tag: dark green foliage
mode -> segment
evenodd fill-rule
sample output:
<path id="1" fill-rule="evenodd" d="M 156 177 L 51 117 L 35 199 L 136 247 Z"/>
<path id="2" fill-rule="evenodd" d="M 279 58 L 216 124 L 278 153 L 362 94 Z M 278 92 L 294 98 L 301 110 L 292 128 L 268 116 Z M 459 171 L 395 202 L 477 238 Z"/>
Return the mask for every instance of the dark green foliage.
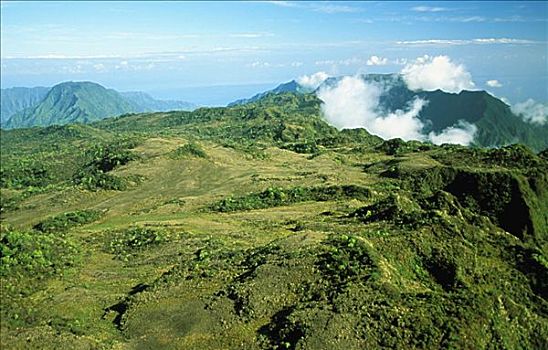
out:
<path id="1" fill-rule="evenodd" d="M 317 145 L 316 142 L 312 141 L 311 142 L 297 143 L 292 143 L 286 144 L 281 146 L 282 149 L 286 149 L 298 153 L 306 154 L 307 153 L 312 154 L 316 154 L 320 152 L 320 150 Z"/>
<path id="2" fill-rule="evenodd" d="M 394 139 L 386 140 L 376 147 L 375 149 L 383 152 L 388 155 L 398 155 L 413 152 L 417 152 L 431 150 L 434 146 L 417 141 L 410 141 L 406 142 L 399 138 Z"/>
<path id="3" fill-rule="evenodd" d="M 78 185 L 81 185 L 90 190 L 102 189 L 111 190 L 124 190 L 127 186 L 127 182 L 123 179 L 117 176 L 107 173 L 114 169 L 138 158 L 136 154 L 128 149 L 136 146 L 138 141 L 131 139 L 117 142 L 111 145 L 97 145 L 85 151 L 84 158 L 88 160 L 83 167 L 73 176 L 73 182 Z"/>
<path id="4" fill-rule="evenodd" d="M 25 326 L 36 322 L 36 310 L 25 297 L 44 288 L 44 281 L 62 275 L 65 270 L 75 265 L 79 260 L 79 251 L 73 241 L 62 234 L 25 231 L 2 225 L 0 229 L 0 276 L 2 280 L 0 291 L 0 297 L 2 304 L 0 316 L 1 317 L 2 327 Z"/>
<path id="5" fill-rule="evenodd" d="M 253 193 L 240 197 L 232 197 L 224 199 L 212 205 L 211 209 L 216 211 L 227 212 L 246 210 L 260 209 L 278 206 L 287 205 L 294 203 L 309 201 L 323 201 L 347 199 L 352 198 L 364 200 L 370 197 L 370 190 L 361 186 L 353 185 L 347 185 L 343 186 L 315 187 L 297 187 L 288 189 L 278 188 L 269 188 L 262 192 L 258 193 Z"/>
<path id="6" fill-rule="evenodd" d="M 81 210 L 79 211 L 67 212 L 47 219 L 37 224 L 33 227 L 35 230 L 47 233 L 59 233 L 68 231 L 69 229 L 73 227 L 82 225 L 96 221 L 101 216 L 101 212 L 94 210 Z"/>
<path id="7" fill-rule="evenodd" d="M 67 266 L 71 266 L 74 262 L 76 250 L 75 246 L 66 238 L 62 234 L 54 233 L 41 233 L 16 230 L 10 227 L 2 226 L 0 233 L 0 256 L 2 263 L 0 266 L 0 275 L 5 276 L 14 276 L 27 274 L 30 276 L 51 275 L 59 272 Z"/>
<path id="8" fill-rule="evenodd" d="M 142 250 L 154 245 L 157 245 L 169 241 L 170 238 L 167 232 L 148 228 L 135 227 L 126 230 L 113 232 L 110 240 L 108 244 L 108 251 L 114 254 L 118 259 L 125 260 Z"/>
<path id="9" fill-rule="evenodd" d="M 181 159 L 187 157 L 208 158 L 207 154 L 201 147 L 194 143 L 189 143 L 177 148 L 177 149 L 172 152 L 170 152 L 169 156 L 174 159 Z"/>
<path id="10" fill-rule="evenodd" d="M 20 161 L 12 164 L 8 167 L 0 167 L 0 187 L 7 188 L 15 188 L 17 189 L 29 187 L 44 187 L 51 183 L 53 179 L 52 169 L 48 169 L 45 165 L 32 159 L 23 159 Z"/>
<path id="11" fill-rule="evenodd" d="M 335 235 L 323 243 L 327 246 L 327 252 L 321 256 L 318 266 L 330 281 L 333 285 L 332 288 L 340 292 L 346 285 L 355 281 L 365 282 L 370 277 L 375 265 L 370 254 L 370 250 L 360 237 L 346 235 Z"/>
<path id="12" fill-rule="evenodd" d="M 388 220 L 398 224 L 404 224 L 412 222 L 416 220 L 420 214 L 421 209 L 419 205 L 405 195 L 397 194 L 391 194 L 387 198 L 369 206 L 363 207 L 350 214 L 350 217 L 356 217 L 365 222 L 372 222 L 382 220 Z"/>

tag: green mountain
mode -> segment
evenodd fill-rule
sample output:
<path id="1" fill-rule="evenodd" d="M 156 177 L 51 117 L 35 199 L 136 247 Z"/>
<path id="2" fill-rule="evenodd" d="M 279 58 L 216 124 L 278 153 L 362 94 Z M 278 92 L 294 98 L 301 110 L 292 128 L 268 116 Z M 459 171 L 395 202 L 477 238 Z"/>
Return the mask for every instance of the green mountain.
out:
<path id="1" fill-rule="evenodd" d="M 312 90 L 301 85 L 294 80 L 278 85 L 277 87 L 271 90 L 259 93 L 249 98 L 237 100 L 233 102 L 228 105 L 229 107 L 238 105 L 242 104 L 251 103 L 255 102 L 271 94 L 277 94 L 290 92 L 297 93 L 307 93 L 312 92 Z"/>
<path id="2" fill-rule="evenodd" d="M 320 101 L 314 94 L 270 94 L 252 103 L 230 107 L 125 115 L 84 124 L 0 130 L 0 262 L 0 346 L 4 349 L 51 348 L 194 349 L 545 349 L 548 330 L 548 151 L 537 154 L 520 145 L 486 149 L 380 139 L 360 129 L 338 131 L 321 117 Z"/>
<path id="3" fill-rule="evenodd" d="M 158 111 L 156 112 L 179 110 L 194 110 L 197 106 L 191 103 L 183 101 L 171 100 L 158 100 L 143 92 L 135 91 L 137 92 L 122 92 L 120 93 L 130 104 L 134 106 L 134 112 L 151 112 Z"/>
<path id="4" fill-rule="evenodd" d="M 478 130 L 473 144 L 484 147 L 502 146 L 514 143 L 523 143 L 537 152 L 548 147 L 548 125 L 541 126 L 525 122 L 522 118 L 513 114 L 509 106 L 499 99 L 483 91 L 463 91 L 457 94 L 444 92 L 440 90 L 432 91 L 410 91 L 400 74 L 367 74 L 360 76 L 365 82 L 378 85 L 383 89 L 379 102 L 378 111 L 385 113 L 406 109 L 412 100 L 419 98 L 429 101 L 418 116 L 426 125 L 424 133 L 428 133 L 431 131 L 440 132 L 444 129 L 458 124 L 461 120 L 476 125 Z M 256 95 L 249 99 L 236 101 L 230 105 L 242 104 L 255 102 L 271 94 L 277 94 L 286 92 L 303 93 L 310 92 L 296 82 L 291 81 L 272 90 Z M 330 77 L 323 82 L 318 89 L 334 87 L 343 77 Z"/>
<path id="5" fill-rule="evenodd" d="M 54 124 L 81 123 L 86 123 L 125 113 L 133 110 L 132 105 L 128 102 L 115 90 L 107 89 L 98 84 L 90 82 L 65 82 L 52 87 L 46 96 L 39 104 L 15 114 L 10 118 L 6 124 L 6 128 L 17 128 L 35 126 L 45 126 Z"/>
<path id="6" fill-rule="evenodd" d="M 0 125 L 2 125 L 13 115 L 25 109 L 33 106 L 39 103 L 46 95 L 50 88 L 42 87 L 27 88 L 21 87 L 15 87 L 13 88 L 1 89 L 0 104 L 1 109 L 0 112 Z"/>
<path id="7" fill-rule="evenodd" d="M 73 123 L 77 122 L 86 123 L 126 113 L 177 110 L 191 110 L 195 108 L 193 104 L 181 101 L 163 100 L 157 100 L 142 92 L 129 92 L 119 93 L 114 90 L 105 88 L 98 84 L 90 82 L 67 82 L 56 85 L 50 89 L 44 88 L 15 88 L 2 90 L 2 110 L 6 109 L 15 113 L 7 112 L 2 127 L 15 128 Z"/>
<path id="8" fill-rule="evenodd" d="M 525 122 L 522 118 L 515 115 L 506 103 L 484 91 L 463 91 L 459 93 L 448 93 L 440 90 L 415 92 L 408 89 L 400 75 L 366 75 L 362 77 L 365 81 L 378 83 L 386 89 L 380 99 L 380 108 L 385 111 L 393 111 L 397 109 L 405 109 L 407 104 L 417 97 L 429 101 L 418 116 L 427 126 L 426 132 L 434 131 L 439 132 L 446 128 L 457 124 L 461 120 L 476 125 L 478 129 L 474 143 L 483 147 L 488 147 L 506 145 L 514 143 L 523 143 L 537 151 L 548 148 L 548 125 L 541 126 Z"/>

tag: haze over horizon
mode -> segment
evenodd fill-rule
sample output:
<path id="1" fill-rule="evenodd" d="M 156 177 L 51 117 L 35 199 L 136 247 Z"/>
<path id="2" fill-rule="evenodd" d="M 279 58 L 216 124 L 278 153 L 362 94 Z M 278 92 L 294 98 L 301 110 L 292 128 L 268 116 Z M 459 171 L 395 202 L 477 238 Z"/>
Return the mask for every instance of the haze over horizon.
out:
<path id="1" fill-rule="evenodd" d="M 158 98 L 181 99 L 204 105 L 221 105 L 275 86 L 280 83 L 319 72 L 332 76 L 362 73 L 394 73 L 420 69 L 421 60 L 447 56 L 452 68 L 460 68 L 459 83 L 464 87 L 486 90 L 512 103 L 517 103 L 532 98 L 540 102 L 548 102 L 547 28 L 548 4 L 544 2 L 294 2 L 287 1 L 190 3 L 184 2 L 25 2 L 1 1 L 1 64 L 2 88 L 17 86 L 51 86 L 63 81 L 93 81 L 120 91 L 143 90 Z"/>

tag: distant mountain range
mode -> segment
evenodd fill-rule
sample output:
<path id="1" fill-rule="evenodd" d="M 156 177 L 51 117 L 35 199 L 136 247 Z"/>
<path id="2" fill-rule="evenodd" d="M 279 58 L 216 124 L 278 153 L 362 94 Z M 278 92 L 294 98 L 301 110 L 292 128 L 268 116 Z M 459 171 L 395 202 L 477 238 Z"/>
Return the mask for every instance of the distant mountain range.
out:
<path id="1" fill-rule="evenodd" d="M 13 115 L 20 111 L 38 104 L 44 99 L 50 89 L 46 87 L 35 87 L 31 88 L 21 87 L 13 87 L 15 88 L 1 89 L 1 96 L 0 105 L 1 109 L 0 114 L 0 123 L 3 124 Z"/>
<path id="2" fill-rule="evenodd" d="M 458 93 L 448 93 L 440 90 L 430 91 L 413 91 L 408 88 L 402 77 L 398 74 L 369 74 L 360 76 L 366 83 L 375 84 L 383 88 L 379 101 L 379 112 L 389 113 L 398 110 L 405 110 L 416 97 L 428 101 L 418 116 L 425 124 L 426 133 L 431 131 L 439 132 L 448 127 L 458 125 L 459 121 L 463 121 L 473 124 L 477 127 L 474 144 L 478 146 L 488 147 L 505 145 L 515 143 L 522 143 L 538 151 L 548 148 L 548 123 L 543 125 L 533 124 L 526 122 L 520 117 L 514 114 L 508 105 L 501 100 L 484 91 L 462 91 Z M 294 80 L 280 85 L 274 89 L 255 95 L 251 98 L 234 101 L 230 106 L 252 103 L 272 94 L 291 92 L 300 94 L 335 86 L 343 77 L 332 77 L 327 79 L 315 90 L 303 86 Z"/>
<path id="3" fill-rule="evenodd" d="M 50 88 L 18 88 L 2 89 L 1 114 L 2 127 L 9 128 L 16 128 L 36 126 L 46 126 L 56 124 L 64 124 L 80 122 L 87 123 L 127 113 L 178 110 L 191 110 L 197 107 L 189 102 L 156 100 L 144 92 L 118 92 L 112 89 L 108 89 L 98 84 L 91 82 L 65 82 Z"/>

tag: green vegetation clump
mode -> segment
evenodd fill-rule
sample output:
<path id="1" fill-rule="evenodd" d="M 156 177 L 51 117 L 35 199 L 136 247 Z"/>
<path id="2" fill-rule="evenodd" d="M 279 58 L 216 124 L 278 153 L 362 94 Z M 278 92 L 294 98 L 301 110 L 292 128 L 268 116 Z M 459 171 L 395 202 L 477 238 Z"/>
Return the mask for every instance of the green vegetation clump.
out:
<path id="1" fill-rule="evenodd" d="M 167 232 L 148 228 L 136 227 L 125 230 L 113 232 L 110 240 L 108 244 L 108 251 L 115 255 L 116 258 L 122 260 L 127 260 L 133 255 L 151 246 L 160 244 L 169 241 L 170 237 Z"/>
<path id="2" fill-rule="evenodd" d="M 111 145 L 97 145 L 87 150 L 83 157 L 88 160 L 84 166 L 73 176 L 73 182 L 78 185 L 81 185 L 90 190 L 104 189 L 109 190 L 123 190 L 127 188 L 127 183 L 124 179 L 108 173 L 118 167 L 126 164 L 139 158 L 133 151 L 129 150 L 137 145 L 137 140 L 130 139 L 121 141 Z"/>
<path id="3" fill-rule="evenodd" d="M 173 159 L 180 159 L 188 157 L 204 158 L 204 159 L 208 158 L 207 153 L 199 146 L 195 143 L 189 143 L 179 147 L 175 151 L 170 152 L 169 156 Z"/>
<path id="4" fill-rule="evenodd" d="M 0 167 L 0 187 L 5 188 L 23 189 L 29 187 L 41 187 L 51 183 L 53 178 L 52 169 L 48 169 L 43 163 L 30 159 L 23 159 L 9 167 Z"/>
<path id="5" fill-rule="evenodd" d="M 63 234 L 20 230 L 6 225 L 0 225 L 0 276 L 2 280 L 0 291 L 0 298 L 2 302 L 1 317 L 2 327 L 27 326 L 36 322 L 36 308 L 26 297 L 44 288 L 44 283 L 49 279 L 62 276 L 65 270 L 76 265 L 79 260 L 79 250 L 74 242 Z"/>
<path id="6" fill-rule="evenodd" d="M 49 233 L 56 233 L 65 232 L 74 227 L 90 223 L 96 221 L 101 215 L 101 211 L 91 210 L 80 210 L 78 211 L 68 212 L 52 217 L 46 219 L 37 224 L 33 228 L 38 231 Z"/>
<path id="7" fill-rule="evenodd" d="M 432 145 L 424 143 L 417 141 L 404 141 L 399 138 L 392 139 L 384 141 L 374 148 L 377 150 L 383 152 L 388 155 L 398 155 L 407 153 L 425 151 L 430 150 L 434 147 Z"/>
<path id="8" fill-rule="evenodd" d="M 360 237 L 342 234 L 343 235 L 334 235 L 324 242 L 327 247 L 327 252 L 322 255 L 318 264 L 319 267 L 333 285 L 332 288 L 340 292 L 346 285 L 355 281 L 366 281 L 371 275 L 375 268 L 375 264 L 371 256 L 370 249 Z"/>
<path id="9" fill-rule="evenodd" d="M 370 190 L 364 187 L 353 185 L 346 185 L 342 186 L 314 187 L 298 187 L 286 189 L 275 187 L 271 187 L 260 193 L 251 193 L 247 195 L 239 197 L 228 197 L 210 206 L 213 211 L 228 212 L 246 210 L 261 209 L 278 206 L 288 205 L 294 203 L 310 201 L 325 201 L 346 199 L 353 198 L 361 200 L 365 200 L 369 198 L 371 194 Z"/>
<path id="10" fill-rule="evenodd" d="M 74 254 L 76 250 L 75 246 L 61 234 L 48 233 L 40 233 L 29 231 L 20 231 L 8 226 L 2 226 L 0 233 L 1 234 L 0 243 L 0 256 L 2 263 L 0 267 L 0 274 L 3 276 L 13 276 L 26 274 L 40 276 L 40 274 L 51 275 L 57 273 L 67 266 L 71 266 L 74 262 Z"/>
<path id="11" fill-rule="evenodd" d="M 318 146 L 315 141 L 309 141 L 311 142 L 293 143 L 289 143 L 281 146 L 282 149 L 285 149 L 290 150 L 297 153 L 306 154 L 316 154 L 320 153 L 320 148 L 319 150 Z"/>

